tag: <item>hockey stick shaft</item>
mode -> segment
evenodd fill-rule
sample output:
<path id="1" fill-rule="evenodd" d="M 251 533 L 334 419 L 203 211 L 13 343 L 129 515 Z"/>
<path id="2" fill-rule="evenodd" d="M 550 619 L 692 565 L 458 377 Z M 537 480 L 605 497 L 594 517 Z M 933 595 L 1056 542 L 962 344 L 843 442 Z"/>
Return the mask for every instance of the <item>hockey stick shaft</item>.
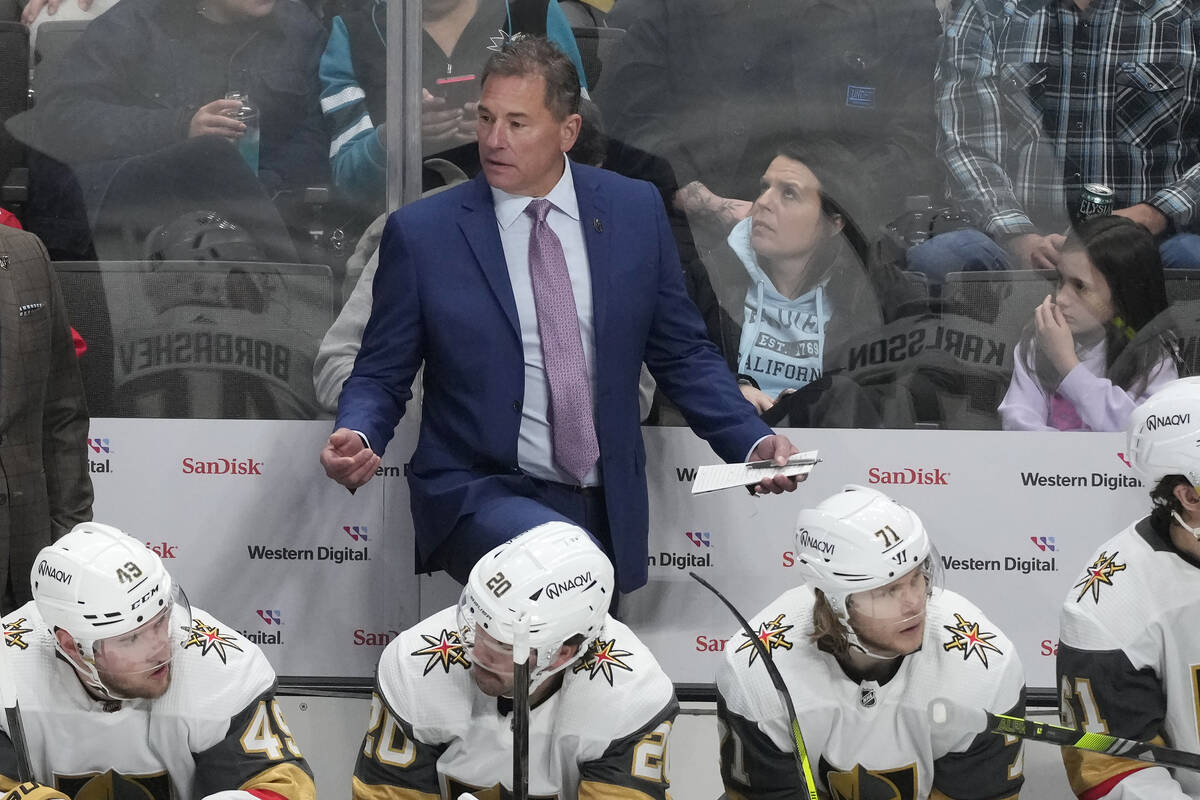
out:
<path id="1" fill-rule="evenodd" d="M 19 782 L 24 783 L 34 780 L 28 747 L 23 727 L 16 688 L 7 651 L 9 637 L 0 633 L 0 702 L 3 706 L 10 740 L 16 753 Z"/>
<path id="2" fill-rule="evenodd" d="M 768 649 L 748 622 L 737 609 L 724 595 L 708 582 L 693 571 L 689 575 L 715 595 L 730 611 L 753 643 L 776 690 L 782 699 L 789 717 L 793 747 L 798 769 L 810 800 L 818 800 L 818 793 L 802 733 L 792 701 L 782 677 L 773 661 Z"/>
<path id="3" fill-rule="evenodd" d="M 514 659 L 513 718 L 512 730 L 513 734 L 513 757 L 512 800 L 528 800 L 529 792 L 528 777 L 529 726 L 530 704 L 530 677 L 529 660 L 530 654 L 527 617 L 522 616 L 516 623 L 514 633 L 513 653 Z"/>
<path id="4" fill-rule="evenodd" d="M 1100 753 L 1111 756 L 1158 764 L 1167 767 L 1176 767 L 1200 772 L 1200 754 L 1170 748 L 1148 742 L 1128 739 L 1105 734 L 1092 733 L 1057 725 L 987 712 L 987 725 L 993 733 L 1019 736 L 1027 740 L 1040 741 Z"/>

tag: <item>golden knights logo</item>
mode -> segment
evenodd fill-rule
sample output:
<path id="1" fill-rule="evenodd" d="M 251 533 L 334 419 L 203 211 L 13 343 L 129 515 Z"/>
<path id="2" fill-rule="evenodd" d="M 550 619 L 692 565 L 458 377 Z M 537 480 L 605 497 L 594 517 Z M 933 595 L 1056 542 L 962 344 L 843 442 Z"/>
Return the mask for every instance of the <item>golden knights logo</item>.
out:
<path id="1" fill-rule="evenodd" d="M 141 775 L 126 775 L 110 770 L 106 772 L 68 776 L 56 776 L 56 787 L 64 794 L 76 800 L 170 800 L 173 796 L 169 775 L 165 772 Z"/>
<path id="2" fill-rule="evenodd" d="M 989 668 L 988 655 L 989 651 L 1002 655 L 1002 651 L 992 642 L 997 634 L 981 631 L 978 623 L 968 621 L 956 612 L 955 617 L 957 621 L 956 625 L 943 625 L 945 629 L 951 633 L 951 640 L 943 643 L 944 651 L 961 650 L 964 662 L 973 654 L 977 655 L 985 668 Z"/>
<path id="3" fill-rule="evenodd" d="M 591 646 L 586 654 L 573 668 L 573 674 L 588 671 L 590 680 L 595 679 L 598 675 L 602 675 L 612 687 L 614 680 L 614 668 L 632 672 L 632 668 L 621 659 L 633 655 L 630 651 L 615 649 L 615 639 L 606 641 L 598 638 Z"/>
<path id="4" fill-rule="evenodd" d="M 1112 579 L 1115 573 L 1126 570 L 1126 564 L 1115 561 L 1120 551 L 1116 551 L 1110 556 L 1104 551 L 1087 569 L 1084 576 L 1073 588 L 1081 589 L 1075 601 L 1079 603 L 1090 590 L 1094 603 L 1098 604 L 1101 585 L 1113 585 Z"/>
<path id="5" fill-rule="evenodd" d="M 221 633 L 217 627 L 209 625 L 198 619 L 194 619 L 188 637 L 183 644 L 184 649 L 192 647 L 200 648 L 202 657 L 213 651 L 222 662 L 226 664 L 226 648 L 238 651 L 242 651 L 231 635 Z"/>
<path id="6" fill-rule="evenodd" d="M 3 624 L 3 632 L 5 645 L 9 647 L 16 647 L 23 650 L 28 648 L 28 644 L 22 637 L 26 634 L 31 633 L 33 630 L 25 626 L 26 618 L 21 618 L 11 622 Z"/>
<path id="7" fill-rule="evenodd" d="M 857 764 L 847 771 L 836 771 L 822 756 L 818 766 L 820 778 L 828 788 L 830 800 L 916 800 L 918 787 L 916 764 L 891 770 L 871 771 Z"/>
<path id="8" fill-rule="evenodd" d="M 793 647 L 792 643 L 785 638 L 784 634 L 795 626 L 783 624 L 785 614 L 781 614 L 772 620 L 761 623 L 758 628 L 757 639 L 762 642 L 769 655 L 774 649 L 781 648 L 789 650 Z M 759 650 L 755 645 L 754 639 L 743 631 L 740 635 L 746 639 L 734 652 L 740 652 L 746 649 L 750 650 L 748 666 L 752 666 L 759 654 Z"/>
<path id="9" fill-rule="evenodd" d="M 470 667 L 470 663 L 465 656 L 462 642 L 458 631 L 443 629 L 438 637 L 421 633 L 421 638 L 426 642 L 427 646 L 411 653 L 412 656 L 423 656 L 428 658 L 424 668 L 423 676 L 429 674 L 435 667 L 441 666 L 448 675 L 453 665 L 457 664 L 466 669 Z"/>

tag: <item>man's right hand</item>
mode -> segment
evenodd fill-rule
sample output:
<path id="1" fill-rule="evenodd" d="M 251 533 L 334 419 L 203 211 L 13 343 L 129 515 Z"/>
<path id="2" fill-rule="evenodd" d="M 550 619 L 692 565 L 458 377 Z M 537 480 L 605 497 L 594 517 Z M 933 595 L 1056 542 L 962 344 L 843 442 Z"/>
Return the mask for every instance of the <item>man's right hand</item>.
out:
<path id="1" fill-rule="evenodd" d="M 32 25 L 44 6 L 47 10 L 46 12 L 49 17 L 53 15 L 57 12 L 62 0 L 29 0 L 22 13 L 21 18 L 21 22 L 28 26 Z M 77 0 L 78 7 L 83 11 L 87 11 L 93 3 L 93 0 Z"/>
<path id="2" fill-rule="evenodd" d="M 356 433 L 346 428 L 339 428 L 332 433 L 320 455 L 320 460 L 328 477 L 349 489 L 356 489 L 367 483 L 374 474 L 381 461 L 380 457 L 364 444 L 362 438 Z"/>
<path id="3" fill-rule="evenodd" d="M 231 112 L 238 110 L 242 104 L 240 100 L 223 98 L 206 104 L 197 110 L 191 120 L 188 133 L 189 138 L 207 135 L 217 135 L 234 141 L 245 132 L 246 127 L 244 123 L 227 115 Z"/>
<path id="4" fill-rule="evenodd" d="M 1016 267 L 1022 269 L 1054 269 L 1057 265 L 1065 237 L 1060 234 L 1041 235 L 1037 234 L 1017 235 L 1008 241 L 1007 248 L 1013 257 Z"/>

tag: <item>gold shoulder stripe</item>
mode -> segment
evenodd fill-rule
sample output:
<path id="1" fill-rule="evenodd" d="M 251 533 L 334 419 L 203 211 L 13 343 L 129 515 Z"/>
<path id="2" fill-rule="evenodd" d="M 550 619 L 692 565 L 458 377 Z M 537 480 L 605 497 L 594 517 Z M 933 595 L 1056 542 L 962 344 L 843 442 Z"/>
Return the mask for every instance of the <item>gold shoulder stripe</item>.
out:
<path id="1" fill-rule="evenodd" d="M 1072 791 L 1077 796 L 1082 796 L 1089 790 L 1123 774 L 1145 768 L 1153 765 L 1142 762 L 1110 756 L 1071 747 L 1062 747 L 1062 757 Z M 1165 739 L 1160 735 L 1148 741 L 1153 744 L 1165 746 Z"/>
<path id="2" fill-rule="evenodd" d="M 355 776 L 352 779 L 352 800 L 440 800 L 440 795 L 422 792 L 417 790 L 393 785 L 371 784 L 363 782 L 359 777 Z"/>
<path id="3" fill-rule="evenodd" d="M 651 795 L 633 788 L 619 785 L 589 780 L 584 780 L 579 783 L 578 800 L 656 800 Z"/>
<path id="4" fill-rule="evenodd" d="M 245 791 L 260 789 L 273 792 L 290 800 L 316 800 L 315 786 L 312 777 L 295 762 L 285 762 L 272 766 L 249 779 L 238 788 Z"/>

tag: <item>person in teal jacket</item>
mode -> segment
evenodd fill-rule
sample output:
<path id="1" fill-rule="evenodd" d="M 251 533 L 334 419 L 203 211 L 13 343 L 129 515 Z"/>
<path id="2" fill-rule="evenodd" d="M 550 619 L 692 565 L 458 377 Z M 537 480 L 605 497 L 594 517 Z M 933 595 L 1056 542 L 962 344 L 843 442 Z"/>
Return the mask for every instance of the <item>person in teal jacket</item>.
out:
<path id="1" fill-rule="evenodd" d="M 475 104 L 479 95 L 479 77 L 494 39 L 503 32 L 543 35 L 559 46 L 572 61 L 586 90 L 581 58 L 569 25 L 556 0 L 423 0 L 422 93 L 422 142 L 424 155 L 446 158 L 472 176 L 480 170 L 475 142 Z M 384 211 L 385 195 L 386 56 L 387 0 L 369 0 L 334 18 L 331 33 L 320 63 L 321 104 L 331 142 L 329 154 L 334 184 L 344 198 L 371 215 Z M 426 190 L 436 184 L 433 174 L 425 174 Z"/>

